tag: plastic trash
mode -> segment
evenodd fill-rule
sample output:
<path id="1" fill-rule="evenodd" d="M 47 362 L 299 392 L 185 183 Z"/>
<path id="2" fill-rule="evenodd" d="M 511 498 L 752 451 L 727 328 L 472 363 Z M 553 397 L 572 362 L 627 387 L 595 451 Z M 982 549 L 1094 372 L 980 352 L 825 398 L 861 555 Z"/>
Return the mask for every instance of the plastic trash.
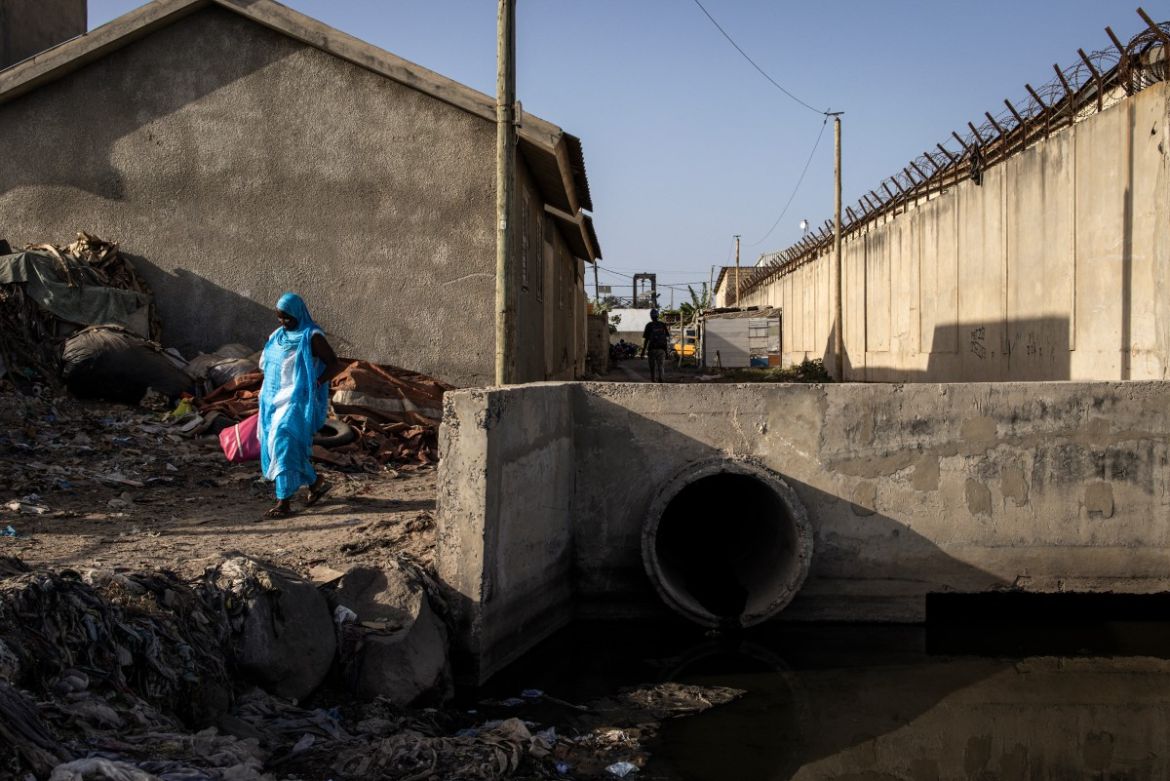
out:
<path id="1" fill-rule="evenodd" d="M 544 696 L 544 691 L 537 689 L 526 689 L 522 691 L 520 696 L 526 699 L 538 699 Z"/>
<path id="2" fill-rule="evenodd" d="M 612 775 L 619 778 L 623 778 L 629 774 L 639 772 L 639 767 L 627 761 L 620 761 L 606 767 L 606 771 Z"/>
<path id="3" fill-rule="evenodd" d="M 517 697 L 511 697 L 501 701 L 500 704 L 506 707 L 515 707 L 523 704 L 526 702 L 522 699 Z"/>
<path id="4" fill-rule="evenodd" d="M 358 618 L 357 614 L 353 611 L 345 606 L 340 604 L 336 606 L 333 614 L 334 622 L 339 625 L 342 625 L 356 622 Z"/>
<path id="5" fill-rule="evenodd" d="M 7 537 L 15 537 L 19 536 L 17 532 L 13 526 L 8 525 L 0 532 L 0 536 Z"/>
<path id="6" fill-rule="evenodd" d="M 558 775 L 567 775 L 571 770 L 571 765 L 568 763 L 563 761 L 559 761 L 555 763 L 555 769 Z"/>

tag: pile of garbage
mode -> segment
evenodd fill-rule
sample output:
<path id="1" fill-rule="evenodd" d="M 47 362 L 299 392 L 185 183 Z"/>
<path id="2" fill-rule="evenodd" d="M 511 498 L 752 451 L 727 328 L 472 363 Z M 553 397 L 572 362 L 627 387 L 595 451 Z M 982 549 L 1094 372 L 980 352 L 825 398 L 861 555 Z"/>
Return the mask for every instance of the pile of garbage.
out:
<path id="1" fill-rule="evenodd" d="M 314 449 L 314 458 L 335 467 L 374 471 L 391 464 L 433 464 L 438 462 L 437 430 L 442 417 L 442 395 L 454 387 L 428 376 L 392 366 L 351 359 L 340 359 L 346 366 L 332 381 L 331 404 L 336 419 L 347 425 L 346 437 L 331 439 Z M 234 423 L 258 412 L 262 375 L 237 358 L 229 367 L 235 373 L 220 386 L 194 403 L 203 416 L 220 415 Z"/>
<path id="2" fill-rule="evenodd" d="M 383 680 L 420 674 L 409 666 L 445 656 L 446 630 L 439 631 L 444 648 L 429 647 L 419 628 L 431 598 L 407 566 L 375 573 L 367 567 L 344 573 L 326 588 L 262 562 L 237 555 L 190 582 L 168 573 L 32 571 L 17 559 L 0 557 L 0 777 L 23 779 L 137 781 L 264 781 L 285 778 L 385 779 L 616 778 L 639 772 L 650 758 L 645 746 L 663 719 L 692 715 L 738 698 L 740 690 L 669 683 L 639 687 L 581 707 L 533 689 L 503 700 L 483 700 L 473 709 L 435 707 L 449 696 L 449 683 L 436 682 L 440 692 L 355 688 L 343 672 L 355 666 L 374 667 Z M 361 655 L 374 638 L 386 638 L 376 654 Z M 366 639 L 353 644 L 355 630 Z"/>
<path id="3" fill-rule="evenodd" d="M 117 324 L 145 340 L 159 340 L 161 330 L 149 287 L 116 245 L 86 233 L 79 233 L 76 241 L 66 246 L 43 244 L 30 245 L 20 252 L 0 255 L 0 377 L 10 372 L 30 381 L 58 383 L 62 368 L 61 355 L 63 342 L 80 328 L 100 324 Z"/>
<path id="4" fill-rule="evenodd" d="M 175 350 L 161 345 L 161 327 L 148 285 L 114 243 L 80 232 L 76 241 L 66 246 L 30 245 L 20 252 L 0 255 L 0 392 L 6 384 L 36 393 L 42 385 L 56 391 L 64 385 L 75 397 L 138 405 L 184 418 L 184 434 L 213 434 L 255 413 L 262 377 L 258 368 L 259 352 L 242 344 L 229 344 L 187 360 Z M 452 387 L 424 375 L 391 366 L 348 359 L 346 370 L 333 381 L 333 403 L 340 423 L 320 437 L 315 459 L 341 469 L 378 471 L 389 464 L 432 464 L 437 462 L 437 427 L 441 418 L 442 394 Z"/>

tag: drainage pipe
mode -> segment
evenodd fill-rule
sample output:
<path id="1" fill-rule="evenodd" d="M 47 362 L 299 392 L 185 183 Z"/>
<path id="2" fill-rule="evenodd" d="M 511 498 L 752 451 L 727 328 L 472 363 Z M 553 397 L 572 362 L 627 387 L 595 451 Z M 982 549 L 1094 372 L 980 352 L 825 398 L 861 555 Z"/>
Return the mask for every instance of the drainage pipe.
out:
<path id="1" fill-rule="evenodd" d="M 700 625 L 714 627 L 731 623 L 749 627 L 777 614 L 792 600 L 807 576 L 813 552 L 813 535 L 804 506 L 793 490 L 777 473 L 751 461 L 722 458 L 690 465 L 667 483 L 653 501 L 641 535 L 644 567 L 656 591 L 670 608 Z"/>

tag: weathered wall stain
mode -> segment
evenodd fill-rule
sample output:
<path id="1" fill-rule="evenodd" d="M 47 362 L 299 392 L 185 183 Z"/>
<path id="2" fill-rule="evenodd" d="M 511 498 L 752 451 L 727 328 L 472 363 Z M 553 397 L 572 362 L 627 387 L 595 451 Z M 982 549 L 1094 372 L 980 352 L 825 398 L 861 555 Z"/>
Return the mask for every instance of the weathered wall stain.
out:
<path id="1" fill-rule="evenodd" d="M 913 487 L 919 491 L 928 492 L 935 491 L 939 488 L 940 474 L 940 462 L 937 456 L 926 454 L 921 457 L 916 465 L 911 479 Z"/>
<path id="2" fill-rule="evenodd" d="M 867 516 L 872 515 L 876 512 L 877 489 L 875 484 L 871 482 L 861 482 L 853 489 L 851 508 L 854 514 L 860 516 Z"/>
<path id="3" fill-rule="evenodd" d="M 1085 508 L 1091 517 L 1095 515 L 1104 518 L 1111 518 L 1114 513 L 1114 502 L 1112 484 L 1103 482 L 1089 483 L 1085 488 L 1084 501 Z"/>
<path id="4" fill-rule="evenodd" d="M 961 427 L 960 436 L 965 444 L 972 447 L 984 446 L 989 449 L 997 444 L 997 422 L 993 417 L 981 416 L 964 420 Z"/>
<path id="5" fill-rule="evenodd" d="M 967 507 L 972 515 L 983 515 L 990 516 L 992 512 L 991 491 L 986 485 L 972 478 L 967 478 L 965 485 L 965 495 Z"/>
<path id="6" fill-rule="evenodd" d="M 1028 503 L 1028 485 L 1022 468 L 1011 466 L 1001 469 L 1001 491 L 1005 500 L 1011 499 L 1017 507 L 1023 506 Z"/>

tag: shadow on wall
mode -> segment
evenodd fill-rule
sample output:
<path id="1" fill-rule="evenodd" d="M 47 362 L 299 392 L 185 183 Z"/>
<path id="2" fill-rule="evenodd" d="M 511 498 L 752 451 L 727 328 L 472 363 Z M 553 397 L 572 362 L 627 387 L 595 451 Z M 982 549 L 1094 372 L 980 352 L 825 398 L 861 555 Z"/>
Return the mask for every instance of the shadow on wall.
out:
<path id="1" fill-rule="evenodd" d="M 0 170 L 0 195 L 23 186 L 57 186 L 74 187 L 117 202 L 129 197 L 115 157 L 118 140 L 294 53 L 299 45 L 288 40 L 287 45 L 240 45 L 239 25 L 253 25 L 230 12 L 212 8 L 151 34 L 51 84 L 45 85 L 0 107 L 7 129 L 1 137 L 20 137 L 19 154 L 8 156 Z M 190 139 L 171 136 L 150 137 L 157 147 L 159 157 L 180 168 L 199 164 L 189 147 Z M 86 133 L 78 135 L 75 122 L 45 121 L 45 106 L 75 106 L 80 115 L 90 114 L 101 119 L 85 122 Z"/>
<path id="2" fill-rule="evenodd" d="M 660 491 L 696 466 L 731 458 L 728 453 L 685 434 L 670 425 L 672 418 L 686 419 L 700 413 L 715 427 L 735 430 L 735 410 L 690 409 L 684 402 L 660 405 L 658 419 L 645 417 L 625 404 L 606 401 L 604 385 L 580 393 L 576 419 L 590 424 L 576 426 L 576 493 L 574 500 L 575 589 L 586 617 L 672 616 L 648 578 L 642 560 L 642 533 Z M 793 456 L 778 433 L 753 438 L 750 431 L 734 449 L 744 458 L 780 475 L 803 503 L 813 534 L 813 553 L 808 578 L 782 616 L 823 619 L 846 613 L 833 605 L 848 599 L 851 611 L 859 600 L 875 605 L 865 611 L 877 620 L 921 620 L 927 592 L 982 591 L 1002 584 L 992 575 L 955 558 L 910 527 L 876 510 L 877 483 L 860 477 L 850 481 L 849 496 L 832 494 L 786 475 L 784 458 Z M 676 586 L 709 608 L 746 592 L 747 600 L 760 598 L 750 592 L 769 581 L 750 575 L 761 567 L 760 556 L 770 561 L 783 560 L 792 538 L 751 529 L 750 525 L 789 524 L 766 491 L 727 491 L 719 495 L 666 504 L 659 536 L 666 522 L 679 525 L 692 545 L 701 547 L 705 555 L 671 562 Z M 735 551 L 715 543 L 732 532 L 742 540 L 780 540 L 779 546 L 746 545 Z M 768 406 L 784 415 L 787 391 L 780 391 Z M 727 582 L 712 582 L 712 573 L 723 573 Z M 784 431 L 779 423 L 768 431 Z"/>
<path id="3" fill-rule="evenodd" d="M 1067 317 L 1046 317 L 1001 321 L 967 322 L 937 326 L 933 331 L 926 370 L 918 370 L 868 364 L 864 359 L 856 366 L 847 348 L 844 357 L 845 376 L 851 381 L 890 382 L 973 382 L 1062 381 L 1071 379 L 1071 323 Z M 822 352 L 826 367 L 831 369 L 833 336 L 832 332 Z M 872 360 L 879 361 L 888 354 L 891 361 L 897 361 L 899 356 L 886 350 L 870 350 Z"/>
<path id="4" fill-rule="evenodd" d="M 274 300 L 267 306 L 221 286 L 189 270 L 179 268 L 169 273 L 139 255 L 126 255 L 151 286 L 163 324 L 163 343 L 168 347 L 175 347 L 188 359 L 199 352 L 210 352 L 227 343 L 240 343 L 259 350 L 277 326 Z M 190 322 L 185 317 L 188 312 L 199 312 L 198 320 Z M 307 300 L 308 307 L 312 313 L 312 302 Z"/>

